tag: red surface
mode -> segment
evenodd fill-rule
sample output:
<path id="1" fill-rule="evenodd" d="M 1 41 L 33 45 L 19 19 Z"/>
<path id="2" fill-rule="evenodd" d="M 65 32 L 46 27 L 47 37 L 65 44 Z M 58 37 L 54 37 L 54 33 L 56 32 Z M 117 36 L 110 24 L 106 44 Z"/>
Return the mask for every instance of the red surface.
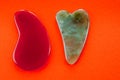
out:
<path id="1" fill-rule="evenodd" d="M 40 79 L 49 80 L 120 80 L 120 0 L 68 0 L 52 0 L 54 1 L 48 0 L 41 0 L 43 1 L 37 0 L 10 0 L 4 1 L 6 0 L 1 0 L 0 3 L 0 56 L 0 80 L 42 80 Z M 50 56 L 46 66 L 43 67 L 43 69 L 39 69 L 34 71 L 28 72 L 23 70 L 18 67 L 13 63 L 12 56 L 16 42 L 18 38 L 18 35 L 16 27 L 14 21 L 14 13 L 19 10 L 22 10 L 20 9 L 25 9 L 34 12 L 45 26 L 48 32 L 49 38 L 50 38 L 50 42 L 52 47 Z M 63 45 L 61 37 L 55 18 L 56 12 L 62 9 L 69 10 L 67 11 L 73 12 L 74 10 L 81 9 L 81 8 L 85 9 L 88 13 L 90 18 L 90 28 L 88 37 L 83 51 L 78 62 L 74 65 L 71 66 L 66 63 L 63 49 Z"/>

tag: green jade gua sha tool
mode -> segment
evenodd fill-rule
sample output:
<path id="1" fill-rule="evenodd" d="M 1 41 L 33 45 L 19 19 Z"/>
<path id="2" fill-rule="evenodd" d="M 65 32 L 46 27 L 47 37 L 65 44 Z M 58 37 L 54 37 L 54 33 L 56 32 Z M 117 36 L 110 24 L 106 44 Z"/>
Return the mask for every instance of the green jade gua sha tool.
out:
<path id="1" fill-rule="evenodd" d="M 82 9 L 78 9 L 80 10 L 77 10 L 71 14 L 72 13 L 67 12 L 66 10 L 62 10 L 57 13 L 56 15 L 56 19 L 61 33 L 63 41 L 65 54 L 66 60 L 69 63 L 67 64 L 72 64 L 76 63 L 79 58 L 80 55 L 82 51 L 85 44 L 88 33 L 89 27 L 89 20 L 88 15 L 86 11 Z"/>

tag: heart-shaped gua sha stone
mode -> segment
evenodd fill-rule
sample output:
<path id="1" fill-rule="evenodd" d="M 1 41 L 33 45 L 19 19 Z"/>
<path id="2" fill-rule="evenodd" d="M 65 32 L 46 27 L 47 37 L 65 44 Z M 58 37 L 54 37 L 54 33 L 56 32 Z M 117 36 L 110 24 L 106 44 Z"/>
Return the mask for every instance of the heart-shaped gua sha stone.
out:
<path id="1" fill-rule="evenodd" d="M 14 17 L 17 28 L 19 33 L 19 37 L 13 54 L 13 59 L 16 64 L 20 67 L 25 70 L 33 70 L 40 67 L 44 65 L 47 60 L 50 53 L 50 45 L 48 37 L 46 30 L 43 25 L 37 18 L 34 14 L 28 11 L 22 10 L 24 11 L 19 11 L 15 13 L 15 17 Z"/>
<path id="2" fill-rule="evenodd" d="M 62 10 L 57 13 L 56 17 L 57 21 L 62 37 L 64 46 L 65 54 L 66 59 L 69 64 L 73 64 L 78 60 L 83 48 L 86 41 L 87 36 L 89 27 L 89 21 L 88 14 L 82 9 L 78 9 L 80 10 L 77 10 L 71 14 L 72 13 L 67 12 L 66 10 Z"/>

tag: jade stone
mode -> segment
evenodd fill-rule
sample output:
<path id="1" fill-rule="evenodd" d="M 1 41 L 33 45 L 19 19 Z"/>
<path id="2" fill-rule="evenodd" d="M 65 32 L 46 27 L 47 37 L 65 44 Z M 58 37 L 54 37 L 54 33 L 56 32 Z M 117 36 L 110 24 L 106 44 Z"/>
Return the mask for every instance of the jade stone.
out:
<path id="1" fill-rule="evenodd" d="M 86 11 L 82 9 L 81 9 L 74 11 L 72 14 L 65 10 L 63 10 L 59 11 L 56 15 L 56 19 L 61 33 L 63 41 L 65 54 L 66 60 L 68 63 L 69 64 L 73 64 L 77 62 L 82 51 L 84 47 L 88 33 L 89 27 L 89 20 L 88 15 Z"/>

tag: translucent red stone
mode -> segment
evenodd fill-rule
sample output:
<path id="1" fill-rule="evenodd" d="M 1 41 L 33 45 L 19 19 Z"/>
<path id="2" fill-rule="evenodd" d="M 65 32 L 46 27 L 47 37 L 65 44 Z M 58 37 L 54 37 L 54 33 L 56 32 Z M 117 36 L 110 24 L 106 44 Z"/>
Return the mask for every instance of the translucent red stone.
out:
<path id="1" fill-rule="evenodd" d="M 28 11 L 19 11 L 15 13 L 15 22 L 19 33 L 19 37 L 14 51 L 13 58 L 14 62 L 20 67 L 25 70 L 33 70 L 38 68 L 44 65 L 46 62 L 50 53 L 50 45 L 49 40 L 45 27 L 43 25 L 37 18 L 34 14 Z"/>

